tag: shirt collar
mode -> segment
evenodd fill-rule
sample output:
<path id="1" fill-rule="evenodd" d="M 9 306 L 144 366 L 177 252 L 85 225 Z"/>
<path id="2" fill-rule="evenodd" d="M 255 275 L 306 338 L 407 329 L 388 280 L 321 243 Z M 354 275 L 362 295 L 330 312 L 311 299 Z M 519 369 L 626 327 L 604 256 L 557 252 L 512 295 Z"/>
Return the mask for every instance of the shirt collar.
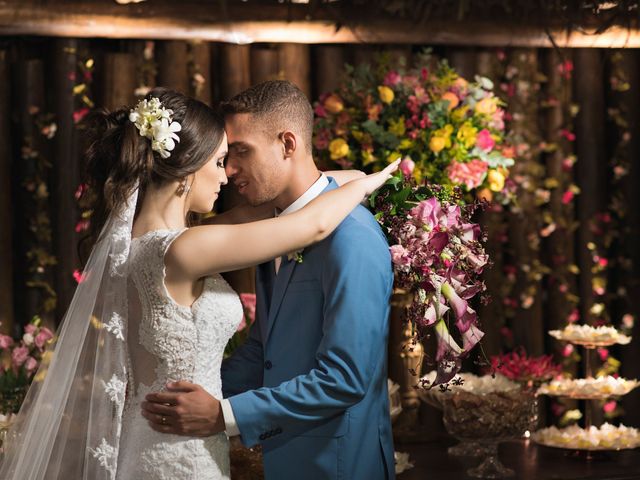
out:
<path id="1" fill-rule="evenodd" d="M 309 189 L 288 207 L 280 213 L 276 212 L 276 216 L 288 215 L 301 209 L 322 193 L 329 184 L 329 180 L 325 174 L 321 173 L 320 177 L 313 183 Z"/>

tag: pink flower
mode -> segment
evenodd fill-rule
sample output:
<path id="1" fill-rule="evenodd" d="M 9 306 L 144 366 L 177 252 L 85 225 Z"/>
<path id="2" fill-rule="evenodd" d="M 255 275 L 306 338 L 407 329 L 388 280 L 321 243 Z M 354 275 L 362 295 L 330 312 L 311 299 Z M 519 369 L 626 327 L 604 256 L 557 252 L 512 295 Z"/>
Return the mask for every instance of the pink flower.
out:
<path id="1" fill-rule="evenodd" d="M 78 200 L 81 198 L 84 193 L 88 188 L 87 184 L 80 184 L 77 188 L 74 195 L 75 199 Z"/>
<path id="2" fill-rule="evenodd" d="M 319 150 L 325 150 L 328 148 L 330 140 L 330 133 L 328 129 L 319 130 L 314 139 L 314 146 Z"/>
<path id="3" fill-rule="evenodd" d="M 255 322 L 256 302 L 256 293 L 240 293 L 240 299 L 244 307 L 248 314 L 251 323 Z"/>
<path id="4" fill-rule="evenodd" d="M 29 356 L 29 349 L 23 346 L 19 346 L 14 349 L 12 353 L 12 362 L 14 367 L 17 368 L 23 365 Z"/>
<path id="5" fill-rule="evenodd" d="M 599 357 L 603 362 L 607 360 L 609 356 L 609 352 L 608 349 L 604 348 L 598 348 L 597 350 Z"/>
<path id="6" fill-rule="evenodd" d="M 617 402 L 614 400 L 612 400 L 604 404 L 603 409 L 604 412 L 609 414 L 615 411 L 615 410 L 617 406 Z"/>
<path id="7" fill-rule="evenodd" d="M 90 112 L 89 108 L 85 107 L 73 112 L 73 119 L 74 123 L 78 123 Z"/>
<path id="8" fill-rule="evenodd" d="M 578 309 L 576 308 L 574 308 L 568 316 L 567 318 L 567 322 L 569 323 L 573 323 L 577 322 L 580 318 L 580 314 Z"/>
<path id="9" fill-rule="evenodd" d="M 439 223 L 439 218 L 442 212 L 440 204 L 436 198 L 434 197 L 423 201 L 410 211 L 411 216 L 419 220 L 423 224 L 432 228 Z"/>
<path id="10" fill-rule="evenodd" d="M 575 134 L 570 131 L 566 129 L 562 129 L 560 132 L 560 136 L 565 138 L 569 141 L 571 142 L 575 141 L 576 137 Z"/>
<path id="11" fill-rule="evenodd" d="M 564 357 L 568 357 L 573 353 L 574 349 L 573 345 L 571 344 L 566 344 L 563 348 L 562 352 L 562 356 Z"/>
<path id="12" fill-rule="evenodd" d="M 327 113 L 323 104 L 319 103 L 315 106 L 314 112 L 316 116 L 323 118 L 327 116 Z"/>
<path id="13" fill-rule="evenodd" d="M 83 272 L 79 271 L 81 270 L 76 269 L 73 273 L 73 277 L 78 284 L 82 283 L 85 279 L 86 277 Z"/>
<path id="14" fill-rule="evenodd" d="M 31 334 L 32 335 L 36 333 L 37 327 L 33 324 L 29 323 L 31 324 L 27 324 L 24 328 L 25 333 Z"/>
<path id="15" fill-rule="evenodd" d="M 495 140 L 492 138 L 491 133 L 486 129 L 482 129 L 477 135 L 476 142 L 476 146 L 482 150 L 486 152 L 490 151 L 494 148 L 495 144 Z"/>
<path id="16" fill-rule="evenodd" d="M 390 252 L 392 260 L 392 263 L 398 266 L 405 266 L 410 264 L 411 260 L 406 249 L 401 245 L 397 244 L 390 247 Z"/>
<path id="17" fill-rule="evenodd" d="M 383 79 L 383 84 L 389 86 L 394 86 L 401 82 L 402 78 L 400 74 L 398 72 L 394 71 L 389 71 L 385 76 L 384 81 Z"/>
<path id="18" fill-rule="evenodd" d="M 568 190 L 564 192 L 562 196 L 562 203 L 564 204 L 568 204 L 573 200 L 574 196 L 575 196 L 573 191 L 572 190 Z"/>
<path id="19" fill-rule="evenodd" d="M 30 356 L 26 358 L 25 365 L 25 369 L 30 373 L 34 371 L 38 366 L 38 363 L 36 359 Z"/>
<path id="20" fill-rule="evenodd" d="M 449 178 L 452 182 L 461 185 L 465 185 L 468 190 L 471 190 L 481 185 L 485 178 L 487 173 L 488 167 L 486 163 L 479 159 L 474 159 L 467 163 L 453 161 L 447 170 Z"/>
<path id="21" fill-rule="evenodd" d="M 35 339 L 35 343 L 36 345 L 39 349 L 43 349 L 46 344 L 46 342 L 53 338 L 53 333 L 47 328 L 45 327 L 44 326 L 36 336 Z"/>
<path id="22" fill-rule="evenodd" d="M 89 228 L 89 224 L 90 225 L 88 220 L 81 220 L 76 224 L 75 231 L 77 233 L 81 233 L 79 232 L 85 231 Z"/>
<path id="23" fill-rule="evenodd" d="M 415 168 L 415 162 L 409 157 L 405 157 L 401 162 L 399 166 L 399 168 L 405 176 L 406 177 L 410 177 L 412 174 Z"/>
<path id="24" fill-rule="evenodd" d="M 6 335 L 0 334 L 0 349 L 6 349 L 10 347 L 14 344 L 12 337 Z"/>

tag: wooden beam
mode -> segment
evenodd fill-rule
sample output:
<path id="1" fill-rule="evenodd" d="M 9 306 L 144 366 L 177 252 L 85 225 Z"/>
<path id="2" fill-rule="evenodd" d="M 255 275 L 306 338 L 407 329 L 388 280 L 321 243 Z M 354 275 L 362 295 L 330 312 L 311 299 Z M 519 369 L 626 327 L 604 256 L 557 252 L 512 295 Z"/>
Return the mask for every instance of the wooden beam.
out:
<path id="1" fill-rule="evenodd" d="M 13 220 L 11 196 L 12 192 L 11 171 L 11 148 L 12 140 L 10 120 L 11 116 L 11 88 L 8 53 L 6 50 L 0 50 L 0 264 L 3 268 L 0 268 L 0 332 L 10 334 L 14 318 L 13 309 L 13 261 L 14 253 L 12 248 Z"/>
<path id="2" fill-rule="evenodd" d="M 265 81 L 278 79 L 280 76 L 278 56 L 279 52 L 275 47 L 267 45 L 261 45 L 259 46 L 252 46 L 250 56 L 250 64 L 251 84 L 254 85 Z"/>
<path id="3" fill-rule="evenodd" d="M 337 28 L 335 20 L 327 15 L 316 20 L 307 20 L 308 9 L 289 5 L 263 5 L 258 9 L 243 5 L 228 7 L 229 13 L 225 18 L 219 8 L 192 2 L 148 2 L 132 5 L 118 5 L 112 2 L 61 1 L 54 5 L 50 2 L 30 2 L 6 0 L 0 4 L 0 35 L 33 35 L 81 38 L 116 38 L 195 39 L 239 44 L 258 43 L 357 43 L 497 46 L 552 47 L 553 43 L 542 26 L 524 25 L 509 21 L 491 22 L 474 20 L 456 21 L 432 20 L 423 25 L 411 21 L 391 20 L 383 18 L 361 18 L 358 26 Z M 616 26 L 599 35 L 593 35 L 583 29 L 575 29 L 569 34 L 563 25 L 551 26 L 547 29 L 559 47 L 596 47 L 601 48 L 624 47 L 640 48 L 640 30 Z M 352 12 L 348 18 L 360 18 L 364 12 Z"/>

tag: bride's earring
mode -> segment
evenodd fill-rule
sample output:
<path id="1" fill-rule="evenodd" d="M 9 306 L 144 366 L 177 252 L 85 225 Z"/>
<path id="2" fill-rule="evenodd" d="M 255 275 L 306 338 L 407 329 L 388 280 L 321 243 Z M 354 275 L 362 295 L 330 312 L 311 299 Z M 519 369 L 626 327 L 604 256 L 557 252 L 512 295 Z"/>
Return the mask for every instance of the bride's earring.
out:
<path id="1" fill-rule="evenodd" d="M 187 184 L 188 180 L 186 178 L 178 187 L 176 191 L 176 195 L 180 197 L 182 197 L 184 194 L 189 192 L 191 187 Z"/>

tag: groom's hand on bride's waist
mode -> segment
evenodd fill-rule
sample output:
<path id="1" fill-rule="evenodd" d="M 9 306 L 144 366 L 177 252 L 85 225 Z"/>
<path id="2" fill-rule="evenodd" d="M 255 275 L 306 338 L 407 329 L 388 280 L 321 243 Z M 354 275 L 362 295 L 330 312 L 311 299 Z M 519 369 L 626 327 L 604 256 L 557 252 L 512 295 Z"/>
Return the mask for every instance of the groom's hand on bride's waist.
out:
<path id="1" fill-rule="evenodd" d="M 167 384 L 167 391 L 152 393 L 145 396 L 146 401 L 142 403 L 142 414 L 149 422 L 151 428 L 159 432 L 189 436 L 197 436 L 206 437 L 224 431 L 225 427 L 224 419 L 219 401 L 204 390 L 201 386 L 184 381 Z"/>

